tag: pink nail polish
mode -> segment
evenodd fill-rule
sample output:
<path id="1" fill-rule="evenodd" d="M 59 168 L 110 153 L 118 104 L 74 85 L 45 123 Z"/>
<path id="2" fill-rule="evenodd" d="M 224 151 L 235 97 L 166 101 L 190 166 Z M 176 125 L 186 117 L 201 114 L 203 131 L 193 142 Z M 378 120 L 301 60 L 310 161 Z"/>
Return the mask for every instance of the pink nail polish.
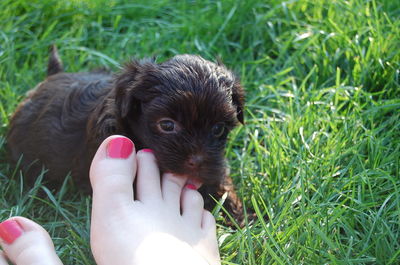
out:
<path id="1" fill-rule="evenodd" d="M 14 220 L 7 220 L 1 223 L 0 224 L 0 237 L 8 244 L 12 244 L 16 239 L 22 235 L 23 231 L 22 227 Z"/>
<path id="2" fill-rule="evenodd" d="M 134 146 L 133 142 L 129 139 L 125 137 L 120 137 L 110 140 L 110 141 L 107 146 L 107 156 L 111 158 L 117 158 L 124 159 L 128 158 L 131 154 L 133 150 Z"/>
<path id="3" fill-rule="evenodd" d="M 197 190 L 196 186 L 192 184 L 186 184 L 186 186 L 185 187 L 189 189 L 196 190 Z"/>
<path id="4" fill-rule="evenodd" d="M 142 149 L 141 151 L 143 152 L 154 153 L 152 149 Z"/>

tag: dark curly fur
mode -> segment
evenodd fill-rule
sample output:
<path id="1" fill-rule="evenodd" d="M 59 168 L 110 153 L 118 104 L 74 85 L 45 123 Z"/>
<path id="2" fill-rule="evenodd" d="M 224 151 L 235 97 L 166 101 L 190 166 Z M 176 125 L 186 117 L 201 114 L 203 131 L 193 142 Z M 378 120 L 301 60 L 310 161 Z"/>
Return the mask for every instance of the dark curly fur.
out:
<path id="1" fill-rule="evenodd" d="M 85 73 L 65 73 L 54 46 L 49 60 L 48 78 L 28 93 L 27 97 L 18 107 L 12 119 L 8 136 L 8 144 L 13 160 L 17 161 L 23 153 L 22 165 L 29 179 L 33 180 L 39 173 L 43 165 L 49 170 L 45 177 L 54 182 L 61 183 L 70 171 L 74 179 L 82 189 L 90 189 L 88 175 L 90 163 L 99 144 L 107 137 L 113 134 L 125 135 L 133 140 L 137 149 L 150 148 L 154 150 L 160 169 L 164 172 L 171 172 L 196 178 L 205 184 L 200 191 L 205 198 L 206 208 L 210 209 L 214 204 L 209 195 L 219 198 L 223 193 L 228 192 L 227 208 L 237 219 L 242 220 L 242 207 L 233 189 L 232 182 L 226 175 L 224 149 L 228 132 L 239 122 L 243 123 L 244 92 L 235 76 L 221 64 L 215 64 L 195 55 L 178 55 L 165 62 L 158 64 L 153 60 L 132 61 L 125 66 L 121 73 L 114 76 L 106 71 L 96 71 Z M 160 123 L 164 118 L 175 123 L 174 131 L 167 132 L 160 129 Z"/>

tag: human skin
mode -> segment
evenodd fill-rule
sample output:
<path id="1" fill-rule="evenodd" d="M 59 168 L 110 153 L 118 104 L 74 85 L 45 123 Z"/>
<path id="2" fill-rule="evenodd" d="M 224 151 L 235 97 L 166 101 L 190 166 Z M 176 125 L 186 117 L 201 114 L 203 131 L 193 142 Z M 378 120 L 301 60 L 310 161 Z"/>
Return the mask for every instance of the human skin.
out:
<path id="1" fill-rule="evenodd" d="M 187 184 L 189 179 L 171 174 L 160 175 L 155 158 L 151 150 L 142 150 L 136 154 L 133 143 L 127 138 L 120 136 L 111 136 L 101 144 L 93 160 L 90 172 L 90 177 L 93 190 L 93 197 L 91 223 L 91 248 L 97 264 L 136 264 L 140 265 L 153 264 L 220 264 L 216 233 L 215 218 L 203 208 L 204 204 L 202 197 L 195 188 L 193 184 Z M 0 265 L 7 264 L 6 257 L 14 264 L 21 265 L 44 264 L 62 264 L 55 253 L 53 244 L 47 232 L 40 225 L 22 217 L 15 217 L 11 219 L 20 230 L 20 234 L 11 242 L 7 242 L 3 239 L 0 243 L 4 251 L 0 256 Z M 136 179 L 135 192 L 132 185 Z"/>

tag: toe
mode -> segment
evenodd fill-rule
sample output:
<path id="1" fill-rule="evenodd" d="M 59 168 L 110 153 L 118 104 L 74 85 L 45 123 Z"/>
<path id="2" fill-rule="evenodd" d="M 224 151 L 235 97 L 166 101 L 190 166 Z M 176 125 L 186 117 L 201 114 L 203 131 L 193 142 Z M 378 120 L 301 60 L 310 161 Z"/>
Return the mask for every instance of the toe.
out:
<path id="1" fill-rule="evenodd" d="M 162 180 L 162 195 L 165 202 L 169 207 L 175 211 L 179 212 L 180 210 L 180 202 L 182 190 L 187 180 L 187 178 L 182 176 L 177 176 L 170 173 L 167 173 L 163 175 Z"/>
<path id="2" fill-rule="evenodd" d="M 202 219 L 202 223 L 203 237 L 200 244 L 195 246 L 196 250 L 200 253 L 207 259 L 209 264 L 220 264 L 220 255 L 219 255 L 216 231 L 216 224 L 214 216 L 207 210 L 203 210 Z"/>
<path id="3" fill-rule="evenodd" d="M 0 265 L 8 265 L 8 263 L 5 255 L 3 251 L 0 250 Z"/>
<path id="4" fill-rule="evenodd" d="M 192 225 L 200 227 L 202 223 L 202 218 L 204 205 L 204 201 L 201 195 L 197 190 L 193 190 L 188 188 L 184 188 L 182 194 L 181 200 L 182 216 L 190 225 Z"/>
<path id="5" fill-rule="evenodd" d="M 201 228 L 202 226 L 203 232 L 204 230 L 206 234 L 210 234 L 215 236 L 216 232 L 216 222 L 214 217 L 209 211 L 205 210 L 203 210 Z"/>
<path id="6" fill-rule="evenodd" d="M 125 137 L 121 136 L 112 136 L 105 139 L 98 149 L 96 154 L 92 162 L 90 170 L 90 178 L 93 190 L 93 208 L 96 209 L 98 208 L 108 212 L 120 206 L 130 205 L 133 201 L 133 183 L 136 172 L 136 158 L 132 141 Z"/>
<path id="7" fill-rule="evenodd" d="M 40 264 L 49 265 L 57 265 L 62 264 L 55 252 L 54 247 L 49 235 L 42 227 L 30 220 L 22 217 L 14 217 L 0 224 L 2 232 L 1 235 L 2 240 L 1 245 L 9 260 L 15 264 L 20 265 Z M 8 233 L 8 237 L 4 238 L 3 235 Z M 5 260 L 3 256 L 3 261 Z"/>
<path id="8" fill-rule="evenodd" d="M 161 195 L 160 172 L 156 162 L 156 159 L 153 153 L 150 149 L 145 149 L 138 152 L 137 155 L 138 170 L 136 184 L 136 199 L 143 202 L 156 201 L 161 201 L 162 195 Z"/>

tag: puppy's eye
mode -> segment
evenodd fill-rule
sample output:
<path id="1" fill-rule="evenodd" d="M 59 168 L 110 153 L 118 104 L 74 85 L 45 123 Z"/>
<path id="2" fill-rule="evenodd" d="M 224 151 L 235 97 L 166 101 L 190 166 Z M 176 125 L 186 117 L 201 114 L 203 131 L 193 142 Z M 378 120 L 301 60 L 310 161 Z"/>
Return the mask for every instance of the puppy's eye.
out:
<path id="1" fill-rule="evenodd" d="M 159 121 L 158 126 L 162 132 L 170 133 L 175 131 L 175 123 L 171 120 L 166 119 L 164 120 Z"/>
<path id="2" fill-rule="evenodd" d="M 215 124 L 212 128 L 212 132 L 213 136 L 217 138 L 222 136 L 225 130 L 225 124 L 221 122 L 222 123 L 219 123 Z"/>

